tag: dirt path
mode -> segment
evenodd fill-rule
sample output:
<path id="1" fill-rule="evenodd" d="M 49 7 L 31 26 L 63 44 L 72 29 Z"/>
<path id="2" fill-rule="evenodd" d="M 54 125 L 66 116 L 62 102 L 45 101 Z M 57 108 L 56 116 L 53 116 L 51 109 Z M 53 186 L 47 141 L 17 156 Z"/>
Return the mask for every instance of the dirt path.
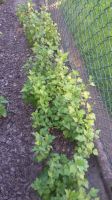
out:
<path id="1" fill-rule="evenodd" d="M 0 7 L 0 32 L 2 32 L 2 36 L 0 38 L 0 93 L 6 97 L 8 101 L 8 107 L 7 105 L 8 112 L 8 116 L 4 119 L 0 119 L 0 200 L 39 200 L 35 194 L 30 187 L 31 184 L 41 169 L 41 166 L 35 165 L 32 159 L 33 156 L 31 151 L 33 144 L 32 132 L 30 116 L 31 116 L 31 108 L 25 106 L 22 100 L 21 95 L 21 90 L 25 80 L 25 75 L 23 71 L 22 67 L 25 62 L 30 54 L 26 41 L 21 28 L 18 22 L 17 18 L 15 14 L 15 10 L 17 3 L 25 1 L 26 0 L 7 0 L 7 2 Z M 94 163 L 91 165 L 91 169 L 88 175 L 91 184 L 101 189 L 101 194 L 102 200 L 107 200 L 106 196 L 97 168 Z"/>
<path id="2" fill-rule="evenodd" d="M 5 3 L 4 5 L 0 5 L 0 32 L 2 32 L 2 36 L 0 38 L 0 93 L 6 97 L 8 101 L 8 117 L 5 119 L 0 119 L 0 200 L 37 200 L 37 198 L 32 190 L 31 191 L 30 185 L 35 178 L 39 170 L 39 166 L 35 166 L 32 159 L 32 152 L 31 152 L 33 140 L 31 133 L 32 132 L 30 119 L 31 109 L 25 106 L 21 98 L 21 94 L 20 92 L 24 82 L 25 76 L 23 72 L 22 67 L 26 60 L 29 55 L 29 51 L 26 44 L 25 38 L 20 27 L 15 14 L 15 8 L 17 1 L 11 0 Z"/>

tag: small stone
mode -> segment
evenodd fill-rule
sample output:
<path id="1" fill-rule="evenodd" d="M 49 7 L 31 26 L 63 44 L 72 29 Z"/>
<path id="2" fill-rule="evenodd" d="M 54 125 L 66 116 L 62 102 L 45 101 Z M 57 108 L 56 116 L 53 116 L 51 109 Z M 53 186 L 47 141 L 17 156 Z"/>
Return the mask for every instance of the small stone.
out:
<path id="1" fill-rule="evenodd" d="M 15 87 L 18 85 L 15 83 L 12 85 Z"/>
<path id="2" fill-rule="evenodd" d="M 13 167 L 11 167 L 11 171 L 14 172 L 15 172 L 15 168 Z"/>

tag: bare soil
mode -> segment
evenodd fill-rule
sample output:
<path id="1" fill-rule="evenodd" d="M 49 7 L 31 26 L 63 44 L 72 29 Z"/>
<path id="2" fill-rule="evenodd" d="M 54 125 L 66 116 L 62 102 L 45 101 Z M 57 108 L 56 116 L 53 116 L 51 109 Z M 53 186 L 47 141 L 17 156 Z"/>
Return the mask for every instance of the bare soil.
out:
<path id="1" fill-rule="evenodd" d="M 30 117 L 31 117 L 32 109 L 31 107 L 25 105 L 22 99 L 21 90 L 25 81 L 26 77 L 24 71 L 22 67 L 31 53 L 27 45 L 23 31 L 17 19 L 15 11 L 17 4 L 26 1 L 24 0 L 7 0 L 4 4 L 0 5 L 0 31 L 2 34 L 0 37 L 0 95 L 5 96 L 8 101 L 7 109 L 8 111 L 8 117 L 0 119 L 0 200 L 40 200 L 30 186 L 33 181 L 37 176 L 41 170 L 42 166 L 34 163 L 33 158 L 32 148 L 34 141 L 32 134 L 32 125 Z M 100 189 L 100 195 L 102 200 L 106 200 L 107 198 L 102 181 L 100 176 L 100 172 L 95 160 L 93 158 L 90 162 L 90 169 L 88 174 L 88 178 L 90 182 L 91 186 L 94 186 Z M 55 152 L 62 152 L 67 153 L 68 156 L 71 156 L 71 153 L 74 148 L 73 144 L 65 140 L 61 137 L 57 131 L 53 134 L 57 136 L 57 140 L 56 140 L 53 145 Z"/>
<path id="2" fill-rule="evenodd" d="M 37 175 L 41 168 L 40 165 L 34 164 L 32 150 L 33 140 L 31 122 L 30 118 L 31 114 L 31 108 L 25 105 L 22 100 L 21 94 L 21 90 L 23 86 L 26 77 L 25 76 L 24 71 L 22 67 L 30 54 L 22 29 L 19 24 L 19 23 L 15 14 L 16 1 L 10 0 L 0 5 L 0 31 L 2 34 L 0 37 L 0 95 L 5 96 L 8 101 L 7 109 L 8 111 L 8 115 L 5 119 L 0 119 L 0 200 L 36 200 L 38 199 L 34 192 L 31 188 L 30 185 Z"/>

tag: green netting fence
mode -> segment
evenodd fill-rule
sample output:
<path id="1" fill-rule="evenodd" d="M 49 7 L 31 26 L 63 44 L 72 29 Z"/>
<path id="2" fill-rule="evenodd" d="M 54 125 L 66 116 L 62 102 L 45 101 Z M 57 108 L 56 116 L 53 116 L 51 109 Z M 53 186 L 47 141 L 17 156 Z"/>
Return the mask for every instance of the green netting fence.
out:
<path id="1" fill-rule="evenodd" d="M 70 30 L 71 31 L 76 42 L 77 47 L 78 47 L 83 58 L 89 74 L 92 75 L 93 78 L 96 85 L 101 92 L 102 98 L 104 102 L 107 106 L 109 111 L 111 112 L 112 110 L 112 2 L 109 0 L 93 0 L 95 1 L 87 0 L 63 0 L 62 5 L 63 12 L 66 21 Z"/>
<path id="2" fill-rule="evenodd" d="M 112 150 L 112 116 L 111 118 L 112 110 L 112 2 L 109 0 L 50 0 L 46 0 L 48 8 L 51 13 L 54 20 L 58 25 L 59 31 L 61 35 L 62 41 L 62 46 L 65 46 L 65 51 L 71 49 L 74 41 L 75 47 L 75 51 L 78 51 L 83 62 L 82 71 L 82 76 L 84 75 L 88 80 L 90 75 L 91 76 L 96 86 L 92 94 L 93 101 L 95 102 L 95 106 L 94 110 L 96 115 L 96 127 L 101 130 L 100 139 L 103 145 L 104 150 L 106 154 L 112 169 L 112 158 L 111 154 Z M 69 32 L 72 38 L 71 42 L 69 41 Z M 70 50 L 70 54 L 72 53 Z"/>

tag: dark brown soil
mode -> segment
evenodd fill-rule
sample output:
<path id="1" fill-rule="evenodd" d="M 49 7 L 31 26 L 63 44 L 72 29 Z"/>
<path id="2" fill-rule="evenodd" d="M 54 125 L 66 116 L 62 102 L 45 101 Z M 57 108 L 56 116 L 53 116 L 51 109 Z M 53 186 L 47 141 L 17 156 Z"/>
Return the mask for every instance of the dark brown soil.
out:
<path id="1" fill-rule="evenodd" d="M 4 4 L 0 5 L 0 31 L 2 34 L 0 37 L 0 95 L 5 96 L 8 101 L 7 109 L 8 111 L 8 115 L 5 119 L 0 119 L 0 200 L 39 200 L 30 186 L 33 181 L 40 171 L 41 171 L 42 167 L 41 165 L 34 164 L 33 159 L 32 147 L 34 142 L 32 134 L 32 127 L 30 118 L 32 109 L 24 104 L 22 100 L 21 92 L 24 82 L 26 78 L 22 67 L 26 61 L 30 54 L 21 26 L 20 26 L 15 13 L 15 10 L 17 3 L 26 1 L 24 0 L 7 0 Z M 96 165 L 96 161 L 92 160 L 90 169 L 88 175 L 91 185 L 100 188 L 100 195 L 102 200 L 106 200 L 107 199 L 100 176 L 100 173 Z M 68 157 L 72 156 L 71 154 L 74 150 L 74 145 L 63 138 L 58 131 L 52 133 L 58 137 L 54 142 L 53 147 L 56 152 L 60 152 L 67 153 Z"/>
<path id="2" fill-rule="evenodd" d="M 32 152 L 33 139 L 32 134 L 31 122 L 30 118 L 31 114 L 31 108 L 25 106 L 22 100 L 21 95 L 21 90 L 23 86 L 25 79 L 25 75 L 23 71 L 22 67 L 28 57 L 30 53 L 27 47 L 26 41 L 21 28 L 18 22 L 17 18 L 15 14 L 15 7 L 17 2 L 14 0 L 6 1 L 4 4 L 0 5 L 0 32 L 2 32 L 0 39 L 0 95 L 5 96 L 8 101 L 7 109 L 8 111 L 8 115 L 5 119 L 0 119 L 0 200 L 36 200 L 38 199 L 35 195 L 30 186 L 33 181 L 37 175 L 40 169 L 40 165 L 34 165 Z"/>
<path id="3" fill-rule="evenodd" d="M 58 130 L 53 128 L 53 129 L 50 130 L 50 133 L 55 136 L 55 139 L 53 143 L 53 152 L 64 154 L 70 159 L 73 157 L 75 150 L 75 146 L 74 142 L 71 141 L 66 139 L 65 138 L 62 132 Z"/>

